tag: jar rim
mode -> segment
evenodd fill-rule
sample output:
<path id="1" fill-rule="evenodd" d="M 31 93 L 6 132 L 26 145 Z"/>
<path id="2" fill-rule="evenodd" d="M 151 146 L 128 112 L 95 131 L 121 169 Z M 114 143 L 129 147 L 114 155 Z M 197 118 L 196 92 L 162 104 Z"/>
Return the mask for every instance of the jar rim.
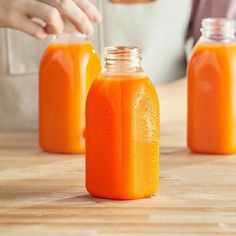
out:
<path id="1" fill-rule="evenodd" d="M 86 35 L 79 32 L 75 32 L 77 33 L 67 33 L 55 34 L 54 36 L 59 39 L 65 39 L 73 37 L 74 38 L 78 38 L 82 40 L 86 40 L 88 39 Z"/>
<path id="2" fill-rule="evenodd" d="M 137 58 L 141 58 L 141 50 L 139 47 L 135 46 L 107 46 L 109 47 L 105 47 L 104 54 L 104 59 L 112 60 L 113 59 L 132 59 L 130 60 Z"/>

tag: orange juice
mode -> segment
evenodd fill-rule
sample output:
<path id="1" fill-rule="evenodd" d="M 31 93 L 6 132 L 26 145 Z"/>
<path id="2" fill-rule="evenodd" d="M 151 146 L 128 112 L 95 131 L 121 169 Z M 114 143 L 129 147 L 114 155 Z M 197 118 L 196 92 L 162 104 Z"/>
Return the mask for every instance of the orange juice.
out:
<path id="1" fill-rule="evenodd" d="M 86 185 L 88 192 L 95 196 L 104 198 L 117 199 L 132 199 L 152 196 L 157 191 L 159 172 L 159 111 L 158 98 L 154 87 L 144 72 L 136 68 L 132 72 L 128 71 L 130 66 L 131 70 L 136 65 L 122 65 L 126 59 L 129 64 L 128 56 L 130 52 L 135 52 L 136 48 L 124 48 L 119 47 L 111 49 L 107 48 L 107 51 L 111 50 L 110 54 L 114 55 L 114 59 L 107 59 L 108 63 L 107 68 L 94 82 L 88 95 L 86 110 Z M 119 61 L 122 56 L 123 62 Z"/>
<path id="2" fill-rule="evenodd" d="M 72 35 L 58 36 L 60 37 L 50 43 L 43 56 L 40 67 L 39 80 L 39 142 L 42 149 L 48 152 L 65 153 L 84 153 L 85 149 L 85 104 L 88 91 L 95 78 L 100 71 L 101 67 L 99 59 L 92 44 L 81 36 L 76 34 L 77 35 Z"/>
<path id="3" fill-rule="evenodd" d="M 236 151 L 236 63 L 236 44 L 234 36 L 234 22 L 222 19 L 205 19 L 202 26 L 208 27 L 203 33 L 207 30 L 208 38 L 202 38 L 198 44 L 194 48 L 188 68 L 188 146 L 193 152 L 224 154 L 232 153 Z M 229 28 L 225 29 L 226 25 Z"/>

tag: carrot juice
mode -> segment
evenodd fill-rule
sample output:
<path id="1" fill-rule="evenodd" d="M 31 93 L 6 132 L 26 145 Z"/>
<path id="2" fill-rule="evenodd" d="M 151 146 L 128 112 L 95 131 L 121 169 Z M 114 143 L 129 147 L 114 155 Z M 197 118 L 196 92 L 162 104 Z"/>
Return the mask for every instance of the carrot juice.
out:
<path id="1" fill-rule="evenodd" d="M 187 72 L 188 80 L 188 146 L 193 152 L 223 154 L 227 154 L 236 152 L 236 52 L 235 29 L 235 25 L 234 21 L 223 19 L 204 19 L 202 23 L 202 30 L 203 36 L 194 48 Z"/>
<path id="2" fill-rule="evenodd" d="M 85 106 L 87 94 L 90 87 L 95 78 L 100 71 L 101 67 L 99 59 L 92 44 L 79 34 L 72 35 L 60 35 L 50 43 L 43 56 L 40 67 L 39 80 L 39 142 L 42 149 L 47 152 L 66 153 L 70 154 L 77 153 L 84 153 L 85 149 Z"/>
<path id="3" fill-rule="evenodd" d="M 139 67 L 140 55 L 140 50 L 132 47 L 108 47 L 105 51 L 106 68 L 94 82 L 88 95 L 86 109 L 86 185 L 88 192 L 95 196 L 104 198 L 115 199 L 132 199 L 152 196 L 157 190 L 159 173 L 159 109 L 158 98 L 154 87 L 147 76 Z"/>

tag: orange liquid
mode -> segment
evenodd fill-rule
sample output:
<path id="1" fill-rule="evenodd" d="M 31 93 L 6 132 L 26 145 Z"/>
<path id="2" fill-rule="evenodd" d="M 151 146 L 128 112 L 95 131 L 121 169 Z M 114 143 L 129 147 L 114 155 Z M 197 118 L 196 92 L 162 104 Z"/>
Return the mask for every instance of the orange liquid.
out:
<path id="1" fill-rule="evenodd" d="M 157 191 L 159 172 L 159 108 L 157 95 L 155 90 L 149 79 L 145 75 L 137 76 L 128 75 L 116 76 L 111 76 L 107 75 L 98 79 L 94 82 L 88 95 L 86 113 L 86 122 L 87 126 L 86 133 L 86 185 L 88 192 L 95 196 L 104 198 L 117 199 L 132 199 L 146 197 L 150 196 Z"/>
<path id="2" fill-rule="evenodd" d="M 188 69 L 188 145 L 191 150 L 195 152 L 209 153 L 224 154 L 236 152 L 236 44 L 200 44 L 195 47 Z"/>
<path id="3" fill-rule="evenodd" d="M 39 142 L 42 149 L 49 152 L 66 153 L 83 153 L 85 150 L 85 139 L 84 135 L 85 129 L 85 104 L 88 91 L 93 81 L 101 69 L 100 61 L 91 43 L 89 42 L 81 42 L 79 43 L 73 43 L 69 44 L 65 43 L 51 43 L 47 49 L 42 59 L 40 67 L 39 90 Z"/>

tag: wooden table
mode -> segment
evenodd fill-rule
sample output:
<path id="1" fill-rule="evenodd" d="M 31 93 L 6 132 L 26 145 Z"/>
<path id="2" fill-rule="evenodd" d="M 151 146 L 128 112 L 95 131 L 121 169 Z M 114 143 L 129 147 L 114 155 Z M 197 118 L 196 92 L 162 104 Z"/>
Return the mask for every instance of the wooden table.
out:
<path id="1" fill-rule="evenodd" d="M 163 133 L 161 139 L 161 184 L 157 195 L 151 198 L 132 201 L 114 201 L 92 198 L 86 191 L 84 184 L 84 156 L 51 155 L 41 152 L 37 145 L 37 134 L 19 134 L 0 134 L 0 235 L 4 236 L 21 235 L 19 236 L 77 235 L 88 236 L 92 235 L 116 236 L 131 235 L 136 236 L 143 235 L 236 235 L 236 156 L 226 156 L 194 155 L 189 153 L 185 146 L 185 137 L 177 133 Z"/>

